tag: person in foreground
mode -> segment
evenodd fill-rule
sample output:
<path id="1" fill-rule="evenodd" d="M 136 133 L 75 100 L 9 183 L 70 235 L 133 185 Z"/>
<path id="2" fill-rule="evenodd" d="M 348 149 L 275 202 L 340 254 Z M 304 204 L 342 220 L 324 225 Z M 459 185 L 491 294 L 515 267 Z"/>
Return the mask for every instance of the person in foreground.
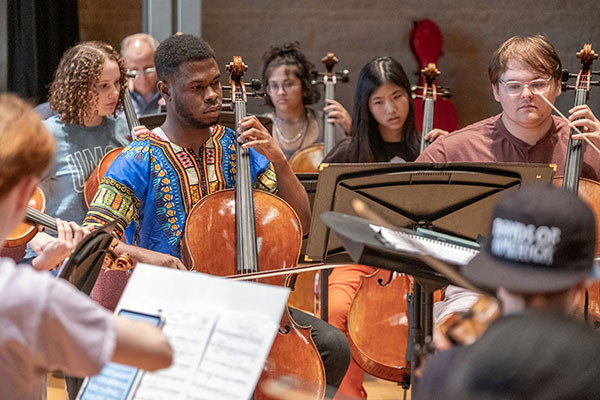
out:
<path id="1" fill-rule="evenodd" d="M 569 400 L 596 400 L 600 392 L 600 335 L 592 330 L 580 321 L 558 313 L 527 312 L 522 314 L 514 314 L 497 319 L 469 350 L 455 372 L 448 392 L 441 397 L 459 400 Z"/>
<path id="2" fill-rule="evenodd" d="M 99 226 L 113 220 L 117 221 L 116 234 L 126 240 L 117 246 L 116 251 L 128 253 L 135 261 L 187 270 L 181 260 L 182 254 L 181 244 L 189 211 L 204 197 L 235 185 L 235 132 L 218 124 L 222 101 L 221 75 L 212 48 L 200 38 L 186 34 L 172 36 L 161 43 L 155 53 L 159 92 L 166 102 L 168 116 L 161 127 L 137 135 L 136 140 L 124 149 L 108 170 L 90 207 L 85 224 Z M 242 146 L 249 148 L 254 189 L 275 193 L 288 202 L 298 215 L 304 231 L 309 230 L 310 210 L 307 193 L 292 171 L 282 151 L 256 117 L 252 116 L 240 120 L 241 141 L 248 139 Z M 349 346 L 344 335 L 334 327 L 301 311 L 290 308 L 291 315 L 300 325 L 312 325 L 312 336 L 324 362 L 328 384 L 337 389 L 349 362 Z M 94 298 L 108 308 L 114 308 L 126 283 L 126 275 L 103 274 L 92 291 Z"/>
<path id="3" fill-rule="evenodd" d="M 539 311 L 548 311 L 565 314 L 572 313 L 589 283 L 600 276 L 598 267 L 595 263 L 596 226 L 593 212 L 578 196 L 564 189 L 548 184 L 529 184 L 500 200 L 494 209 L 489 240 L 480 252 L 461 270 L 461 274 L 477 286 L 496 293 L 504 314 L 515 314 L 530 310 Z M 442 399 L 454 377 L 454 370 L 464 363 L 464 357 L 470 351 L 468 347 L 452 347 L 433 356 L 426 362 L 414 399 Z M 519 341 L 519 333 L 514 332 L 514 340 Z M 436 343 L 446 339 L 437 337 Z"/>
<path id="4" fill-rule="evenodd" d="M 137 322 L 113 315 L 94 303 L 68 283 L 43 272 L 36 272 L 29 265 L 17 266 L 11 259 L 1 258 L 0 263 L 0 396 L 3 400 L 18 399 L 45 399 L 45 378 L 48 371 L 61 370 L 69 375 L 82 377 L 97 374 L 108 361 L 113 361 L 149 370 L 155 370 L 167 367 L 172 363 L 172 350 L 168 341 L 161 331 L 147 323 Z M 23 220 L 29 200 L 41 178 L 51 165 L 55 148 L 54 141 L 35 111 L 14 95 L 1 94 L 0 102 L 0 212 L 3 217 L 0 221 L 0 243 Z M 56 259 L 56 246 L 48 245 L 43 252 L 53 264 Z"/>

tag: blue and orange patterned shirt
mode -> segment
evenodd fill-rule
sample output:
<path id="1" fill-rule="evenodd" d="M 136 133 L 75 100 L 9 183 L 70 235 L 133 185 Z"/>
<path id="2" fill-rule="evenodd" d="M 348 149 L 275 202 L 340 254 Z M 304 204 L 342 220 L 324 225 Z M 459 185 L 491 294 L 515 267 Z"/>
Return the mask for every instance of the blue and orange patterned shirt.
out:
<path id="1" fill-rule="evenodd" d="M 140 135 L 122 151 L 108 169 L 91 204 L 85 220 L 84 225 L 102 225 L 117 219 L 116 233 L 120 238 L 125 234 L 126 243 L 181 258 L 180 240 L 183 236 L 188 213 L 201 198 L 218 191 L 234 187 L 236 171 L 235 131 L 216 124 L 212 129 L 212 137 L 198 150 L 182 147 L 168 141 L 163 131 L 159 128 Z M 276 176 L 273 166 L 268 159 L 250 148 L 251 171 L 255 189 L 276 193 Z"/>

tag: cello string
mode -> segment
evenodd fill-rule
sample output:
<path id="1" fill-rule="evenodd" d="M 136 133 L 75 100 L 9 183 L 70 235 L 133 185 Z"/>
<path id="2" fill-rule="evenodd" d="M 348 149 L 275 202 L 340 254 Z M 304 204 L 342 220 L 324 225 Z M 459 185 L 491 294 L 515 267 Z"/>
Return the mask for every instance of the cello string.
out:
<path id="1" fill-rule="evenodd" d="M 52 230 L 57 231 L 57 227 L 55 219 L 33 208 L 29 207 L 26 212 L 26 216 L 34 222 L 47 228 Z"/>
<path id="2" fill-rule="evenodd" d="M 542 98 L 548 105 L 550 105 L 553 110 L 569 124 L 571 124 L 571 123 L 567 117 L 556 107 L 544 96 L 540 94 L 534 93 L 536 94 Z M 590 145 L 593 149 L 599 153 L 600 153 L 600 149 L 590 141 L 585 134 L 575 126 L 572 126 L 573 129 Z"/>

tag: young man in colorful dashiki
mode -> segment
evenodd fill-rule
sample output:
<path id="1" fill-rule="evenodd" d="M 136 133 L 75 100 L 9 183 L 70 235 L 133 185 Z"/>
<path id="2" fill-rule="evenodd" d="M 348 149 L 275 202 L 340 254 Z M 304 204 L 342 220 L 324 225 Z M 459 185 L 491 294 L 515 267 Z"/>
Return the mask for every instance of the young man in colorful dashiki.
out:
<path id="1" fill-rule="evenodd" d="M 220 115 L 222 98 L 221 76 L 212 48 L 201 39 L 191 35 L 176 35 L 161 43 L 155 53 L 155 64 L 159 80 L 158 88 L 167 105 L 167 117 L 163 125 L 150 132 L 143 133 L 116 159 L 107 172 L 91 205 L 85 223 L 92 225 L 102 225 L 115 219 L 119 223 L 115 233 L 127 241 L 116 248 L 117 253 L 126 252 L 137 262 L 143 262 L 186 270 L 181 260 L 181 243 L 188 213 L 201 198 L 220 190 L 233 187 L 235 182 L 235 131 L 216 124 Z M 282 151 L 255 116 L 244 118 L 239 125 L 242 133 L 240 140 L 248 139 L 244 146 L 250 149 L 251 171 L 255 189 L 276 192 L 296 210 L 305 232 L 310 224 L 310 210 L 307 194 L 289 166 Z M 302 325 L 311 325 L 313 338 L 324 361 L 328 384 L 337 388 L 348 366 L 350 355 L 346 338 L 339 330 L 314 317 L 296 310 L 290 309 L 293 318 Z M 125 275 L 105 274 L 99 278 L 93 293 L 94 298 L 110 309 L 115 306 L 126 282 Z"/>

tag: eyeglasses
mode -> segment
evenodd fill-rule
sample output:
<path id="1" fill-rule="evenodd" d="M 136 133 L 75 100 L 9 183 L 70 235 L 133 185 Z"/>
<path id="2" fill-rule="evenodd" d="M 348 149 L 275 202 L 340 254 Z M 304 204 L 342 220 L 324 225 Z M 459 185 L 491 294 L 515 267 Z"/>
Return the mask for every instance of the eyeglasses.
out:
<path id="1" fill-rule="evenodd" d="M 147 67 L 149 68 L 141 69 L 127 69 L 126 74 L 127 78 L 134 78 L 138 76 L 145 75 L 153 74 L 157 72 L 155 67 Z"/>
<path id="2" fill-rule="evenodd" d="M 497 83 L 504 85 L 506 91 L 509 96 L 520 96 L 526 86 L 533 93 L 538 94 L 542 94 L 549 86 L 553 76 L 549 76 L 548 78 L 543 79 L 543 78 L 532 80 L 526 83 L 514 80 L 515 81 L 504 81 L 499 78 Z"/>
<path id="3" fill-rule="evenodd" d="M 270 83 L 266 86 L 266 90 L 269 95 L 270 95 L 274 94 L 278 92 L 280 88 L 286 93 L 299 84 L 299 82 L 290 80 L 290 81 L 284 81 L 280 87 L 277 83 Z"/>

